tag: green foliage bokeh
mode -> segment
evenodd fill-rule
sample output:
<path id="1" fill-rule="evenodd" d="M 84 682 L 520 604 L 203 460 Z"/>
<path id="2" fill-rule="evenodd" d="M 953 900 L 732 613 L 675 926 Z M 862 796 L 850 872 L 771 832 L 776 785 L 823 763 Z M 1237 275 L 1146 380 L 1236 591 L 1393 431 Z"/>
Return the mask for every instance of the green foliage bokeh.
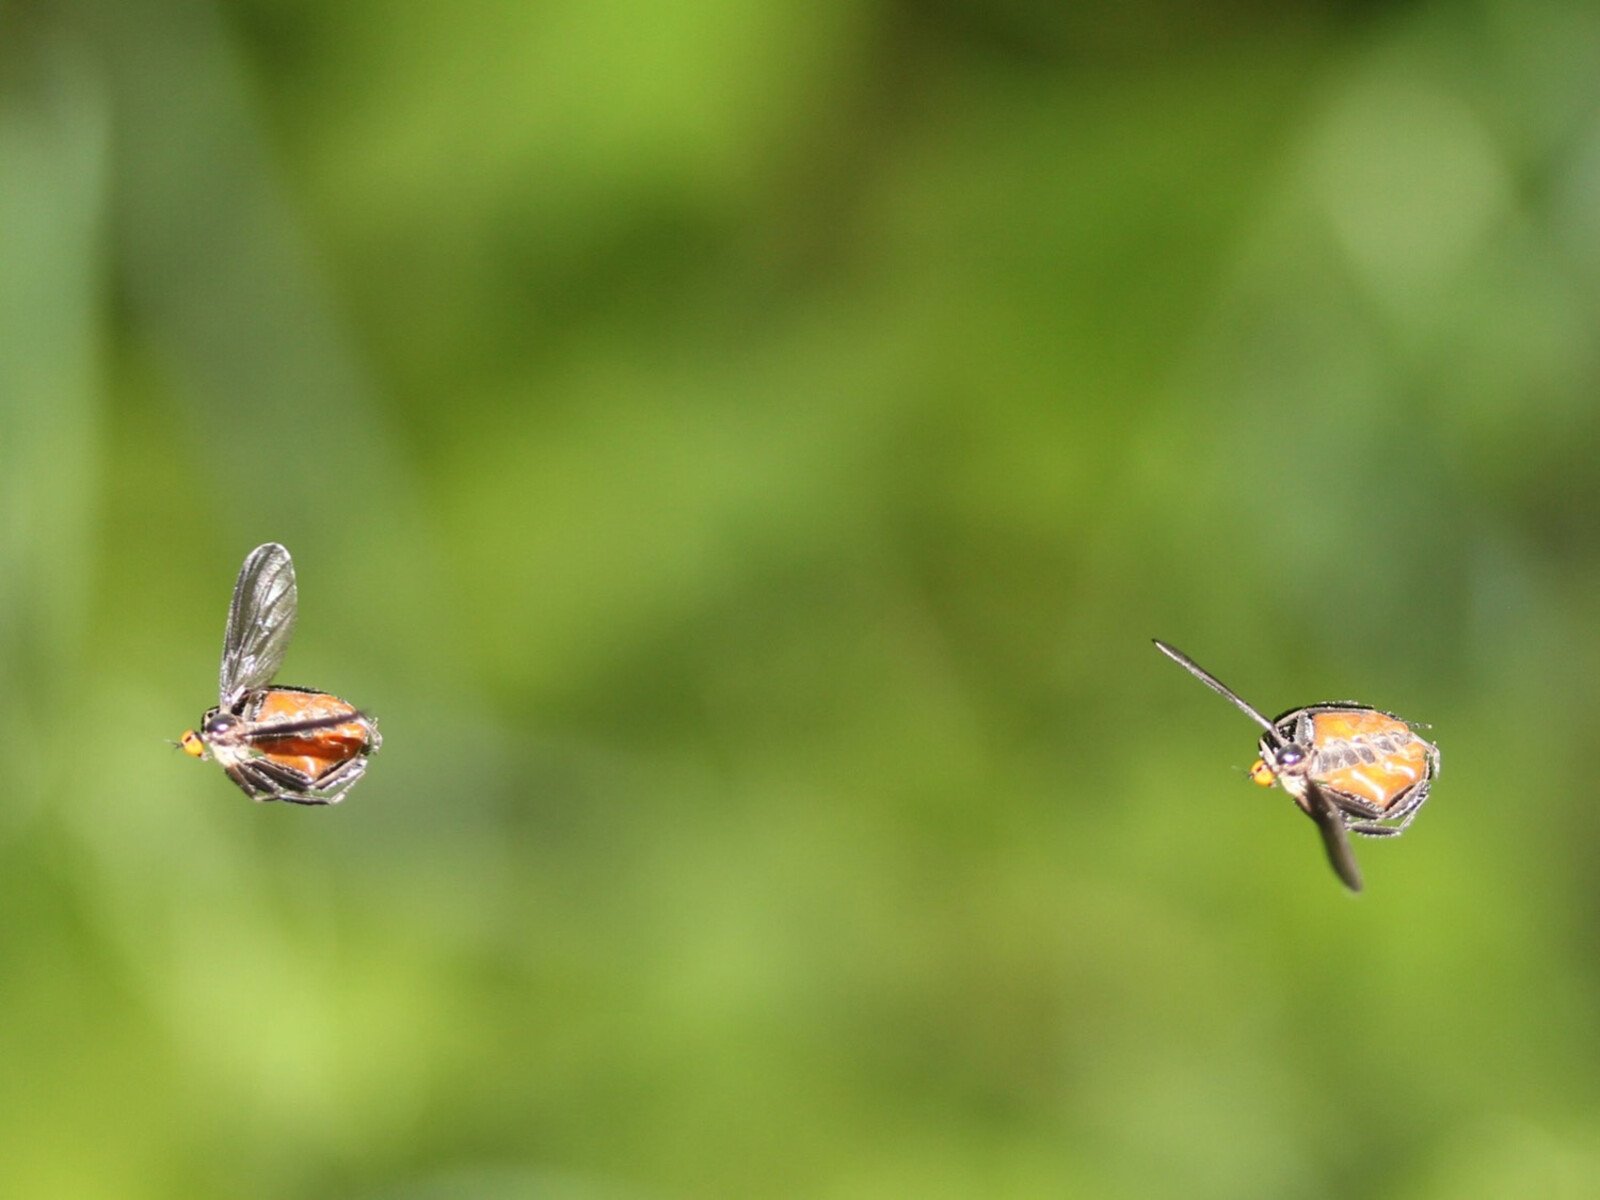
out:
<path id="1" fill-rule="evenodd" d="M 432 4 L 71 0 L 0 5 L 0 696 L 0 1195 L 96 1197 L 1151 1197 L 1591 1197 L 1600 1186 L 1596 807 L 1586 765 L 1600 695 L 1600 15 L 1574 2 L 1073 5 L 742 0 Z M 282 680 L 332 690 L 378 714 L 386 747 L 346 805 L 326 811 L 257 805 L 165 745 L 208 707 L 232 574 L 267 539 L 295 552 L 302 616 Z M 1150 649 L 1152 635 L 1176 642 L 1266 711 L 1348 696 L 1431 723 L 1446 764 L 1433 800 L 1403 840 L 1359 845 L 1369 890 L 1345 896 L 1291 804 L 1247 785 L 1252 727 Z"/>

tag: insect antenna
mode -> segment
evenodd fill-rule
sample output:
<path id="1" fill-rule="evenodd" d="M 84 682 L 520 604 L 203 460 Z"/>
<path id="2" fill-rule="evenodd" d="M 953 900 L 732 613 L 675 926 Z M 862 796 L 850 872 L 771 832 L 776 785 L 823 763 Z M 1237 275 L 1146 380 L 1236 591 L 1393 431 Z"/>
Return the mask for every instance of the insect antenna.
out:
<path id="1" fill-rule="evenodd" d="M 1283 739 L 1272 722 L 1233 691 L 1178 649 L 1158 639 L 1153 639 L 1155 646 L 1165 655 L 1177 663 L 1211 689 L 1228 700 L 1254 721 L 1279 744 L 1283 745 Z"/>

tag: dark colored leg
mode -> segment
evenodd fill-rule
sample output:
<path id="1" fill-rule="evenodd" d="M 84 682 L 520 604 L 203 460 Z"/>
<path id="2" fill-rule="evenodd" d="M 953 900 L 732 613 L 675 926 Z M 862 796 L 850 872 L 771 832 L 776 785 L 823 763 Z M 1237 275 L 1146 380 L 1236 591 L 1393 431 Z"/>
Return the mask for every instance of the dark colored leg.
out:
<path id="1" fill-rule="evenodd" d="M 273 792 L 282 797 L 289 793 L 303 792 L 311 786 L 311 781 L 302 773 L 265 758 L 258 758 L 250 761 L 246 766 L 256 777 L 264 781 Z"/>
<path id="2" fill-rule="evenodd" d="M 308 780 L 302 773 L 267 759 L 254 759 L 249 766 L 271 781 L 276 798 L 287 802 L 308 805 L 336 804 L 365 771 L 367 760 L 360 755 L 343 762 L 315 781 Z"/>
<path id="3" fill-rule="evenodd" d="M 1349 829 L 1363 836 L 1374 837 L 1395 836 L 1403 832 L 1413 820 L 1428 796 L 1431 781 L 1425 780 L 1420 783 L 1394 807 L 1381 814 L 1381 818 L 1348 823 Z"/>
<path id="4" fill-rule="evenodd" d="M 1324 788 L 1324 792 L 1335 807 L 1348 818 L 1354 818 L 1366 820 L 1376 820 L 1384 817 L 1384 810 L 1369 802 L 1348 794 Z"/>
<path id="5" fill-rule="evenodd" d="M 227 775 L 249 798 L 258 801 L 269 801 L 275 798 L 276 788 L 262 781 L 249 770 L 249 763 L 224 768 Z"/>

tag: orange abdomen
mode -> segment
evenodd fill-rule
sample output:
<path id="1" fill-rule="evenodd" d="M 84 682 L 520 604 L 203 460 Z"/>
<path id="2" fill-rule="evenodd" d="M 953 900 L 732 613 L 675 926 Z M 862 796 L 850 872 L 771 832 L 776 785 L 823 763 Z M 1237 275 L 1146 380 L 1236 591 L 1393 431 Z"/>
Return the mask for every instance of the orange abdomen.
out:
<path id="1" fill-rule="evenodd" d="M 281 739 L 253 741 L 252 748 L 259 755 L 283 766 L 300 772 L 314 781 L 340 765 L 369 750 L 372 739 L 372 729 L 352 705 L 329 694 L 281 689 L 269 689 L 264 692 L 259 706 L 251 715 L 251 721 L 265 726 L 350 714 L 355 718 L 350 722 Z"/>
<path id="2" fill-rule="evenodd" d="M 1431 767 L 1428 745 L 1401 720 L 1373 710 L 1346 710 L 1316 714 L 1313 718 L 1313 745 L 1316 751 L 1311 774 L 1320 784 L 1386 809 L 1412 787 L 1427 778 Z"/>

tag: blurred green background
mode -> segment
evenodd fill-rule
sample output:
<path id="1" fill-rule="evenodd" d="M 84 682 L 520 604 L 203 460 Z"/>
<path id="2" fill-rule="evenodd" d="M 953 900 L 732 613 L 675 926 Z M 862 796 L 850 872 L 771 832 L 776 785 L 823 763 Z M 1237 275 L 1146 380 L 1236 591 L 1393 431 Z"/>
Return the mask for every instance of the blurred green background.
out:
<path id="1" fill-rule="evenodd" d="M 1600 11 L 1543 0 L 1440 4 L 728 0 L 376 3 L 371 0 L 11 0 L 0 19 L 0 1194 L 35 1197 L 677 1198 L 682 1197 L 1591 1197 L 1600 1193 L 1600 813 L 1590 761 L 1600 693 Z M 302 618 L 281 681 L 333 690 L 379 715 L 387 745 L 348 804 L 328 811 L 257 805 L 166 745 L 210 706 L 227 596 L 247 550 L 282 540 L 298 562 Z M 1345 895 L 1289 801 L 1248 785 L 1253 728 L 1150 648 L 1152 635 L 1176 642 L 1267 711 L 1349 696 L 1431 723 L 1446 763 L 1433 801 L 1404 840 L 1359 845 L 1368 892 Z"/>

